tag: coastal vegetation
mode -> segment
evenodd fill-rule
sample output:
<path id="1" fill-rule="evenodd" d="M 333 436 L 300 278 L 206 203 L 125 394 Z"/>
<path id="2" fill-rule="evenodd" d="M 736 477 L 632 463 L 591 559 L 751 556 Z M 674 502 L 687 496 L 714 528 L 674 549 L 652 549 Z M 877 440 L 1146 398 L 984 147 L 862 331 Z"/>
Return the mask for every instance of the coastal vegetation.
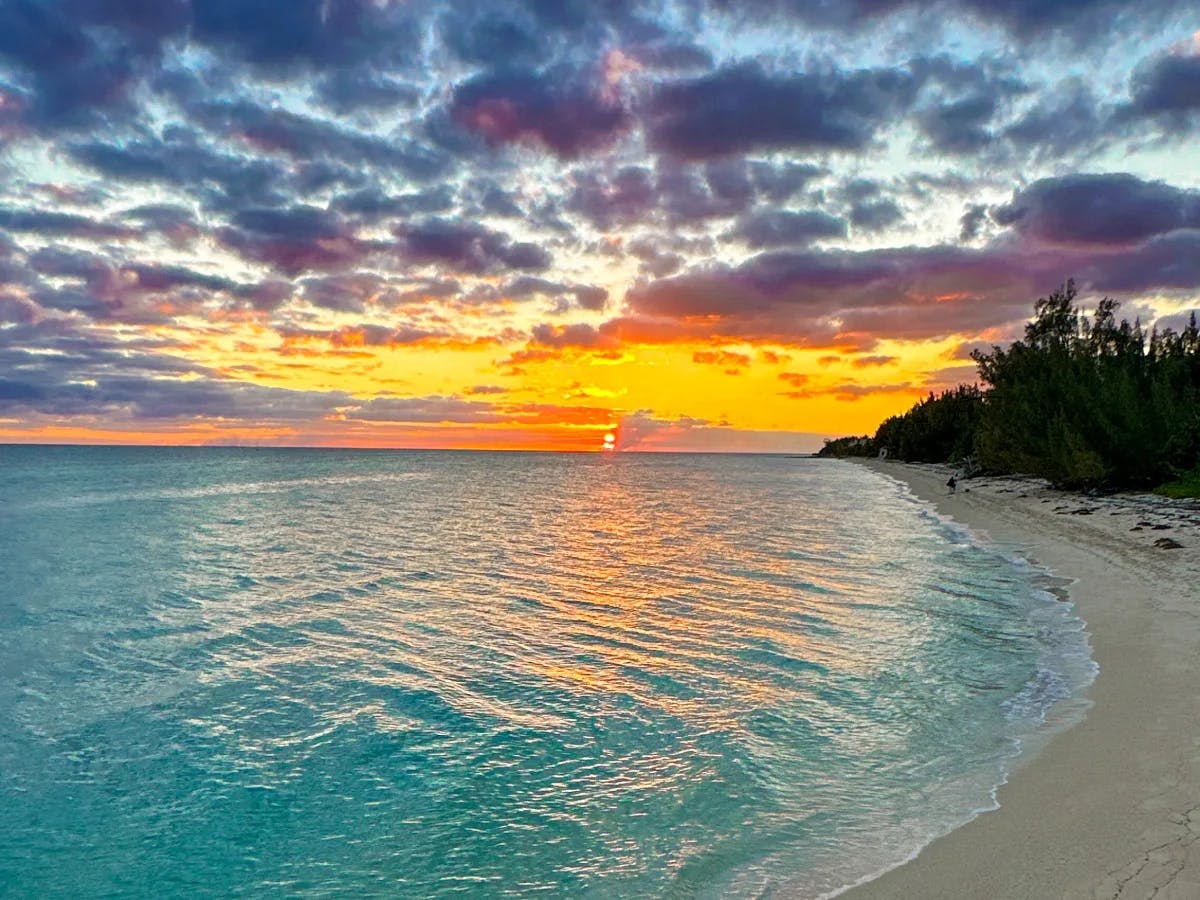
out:
<path id="1" fill-rule="evenodd" d="M 1146 333 L 1138 321 L 1117 320 L 1118 303 L 1106 297 L 1089 317 L 1078 307 L 1076 286 L 1070 282 L 1038 302 L 1021 340 L 972 354 L 978 368 L 980 386 L 962 386 L 925 398 L 905 413 L 884 420 L 874 435 L 828 442 L 821 455 L 877 455 L 882 449 L 890 458 L 921 462 L 957 462 L 990 474 L 1033 474 L 1065 488 L 1159 488 L 1171 496 L 1200 496 L 1200 336 L 1194 312 L 1180 333 L 1167 328 Z"/>

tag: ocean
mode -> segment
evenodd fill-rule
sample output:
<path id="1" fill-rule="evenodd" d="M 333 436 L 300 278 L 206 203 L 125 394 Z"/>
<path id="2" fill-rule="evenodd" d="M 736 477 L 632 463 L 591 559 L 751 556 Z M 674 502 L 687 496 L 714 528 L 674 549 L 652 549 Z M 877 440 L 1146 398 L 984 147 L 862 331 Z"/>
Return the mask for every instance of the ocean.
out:
<path id="1" fill-rule="evenodd" d="M 1048 572 L 943 520 L 898 482 L 847 462 L 766 456 L 397 452 L 278 449 L 28 447 L 0 446 L 0 894 L 11 897 L 381 896 L 392 897 L 824 897 L 900 863 L 932 839 L 995 806 L 995 789 L 1042 734 L 1080 718 L 1094 672 L 1086 631 Z"/>

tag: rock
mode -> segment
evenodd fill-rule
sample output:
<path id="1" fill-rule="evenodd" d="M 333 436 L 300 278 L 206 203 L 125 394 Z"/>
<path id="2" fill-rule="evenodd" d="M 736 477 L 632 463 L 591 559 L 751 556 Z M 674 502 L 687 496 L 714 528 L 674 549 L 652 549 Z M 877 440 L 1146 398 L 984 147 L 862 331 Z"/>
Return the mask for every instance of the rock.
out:
<path id="1" fill-rule="evenodd" d="M 1164 524 L 1155 524 L 1152 526 L 1152 530 L 1170 530 L 1172 526 Z"/>
<path id="2" fill-rule="evenodd" d="M 1154 547 L 1161 549 L 1179 549 L 1184 548 L 1182 544 L 1170 538 L 1159 538 L 1154 543 Z"/>
<path id="3" fill-rule="evenodd" d="M 1143 530 L 1143 526 L 1135 526 L 1130 529 L 1131 532 L 1139 532 Z"/>

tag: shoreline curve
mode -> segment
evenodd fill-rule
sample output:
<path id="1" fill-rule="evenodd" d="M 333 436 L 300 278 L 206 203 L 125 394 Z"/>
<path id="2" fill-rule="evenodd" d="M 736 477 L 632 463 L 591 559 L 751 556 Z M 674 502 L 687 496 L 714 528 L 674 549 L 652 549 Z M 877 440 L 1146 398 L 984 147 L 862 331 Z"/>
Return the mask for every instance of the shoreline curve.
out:
<path id="1" fill-rule="evenodd" d="M 1093 499 L 1055 491 L 1040 482 L 1014 478 L 979 478 L 963 482 L 953 496 L 943 486 L 951 467 L 855 460 L 900 481 L 945 516 L 993 541 L 1021 546 L 1029 559 L 1072 581 L 1069 598 L 1087 625 L 1100 674 L 1087 692 L 1092 705 L 1083 721 L 1054 734 L 998 788 L 998 806 L 927 845 L 911 860 L 839 895 L 846 900 L 890 898 L 1020 900 L 1027 898 L 1148 898 L 1175 900 L 1200 897 L 1200 690 L 1200 509 L 1136 494 Z M 1159 549 L 1153 540 L 1166 535 L 1184 544 L 1182 549 Z"/>

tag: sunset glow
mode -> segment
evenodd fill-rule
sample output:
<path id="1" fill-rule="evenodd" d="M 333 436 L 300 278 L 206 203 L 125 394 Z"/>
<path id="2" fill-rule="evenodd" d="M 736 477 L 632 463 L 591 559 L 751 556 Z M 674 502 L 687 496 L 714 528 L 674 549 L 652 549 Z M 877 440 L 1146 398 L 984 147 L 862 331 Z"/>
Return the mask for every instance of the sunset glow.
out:
<path id="1" fill-rule="evenodd" d="M 650 14 L 627 4 L 317 2 L 203 5 L 182 1 L 145 5 L 34 2 L 0 47 L 0 131 L 5 176 L 0 201 L 0 441 L 234 444 L 600 450 L 809 451 L 830 436 L 866 432 L 929 392 L 975 378 L 969 351 L 1017 335 L 1036 298 L 1074 276 L 1089 303 L 1111 293 L 1145 324 L 1181 322 L 1200 292 L 1200 219 L 1198 14 L 1188 3 L 1156 2 L 1127 14 L 1111 4 L 909 4 L 679 3 Z"/>

